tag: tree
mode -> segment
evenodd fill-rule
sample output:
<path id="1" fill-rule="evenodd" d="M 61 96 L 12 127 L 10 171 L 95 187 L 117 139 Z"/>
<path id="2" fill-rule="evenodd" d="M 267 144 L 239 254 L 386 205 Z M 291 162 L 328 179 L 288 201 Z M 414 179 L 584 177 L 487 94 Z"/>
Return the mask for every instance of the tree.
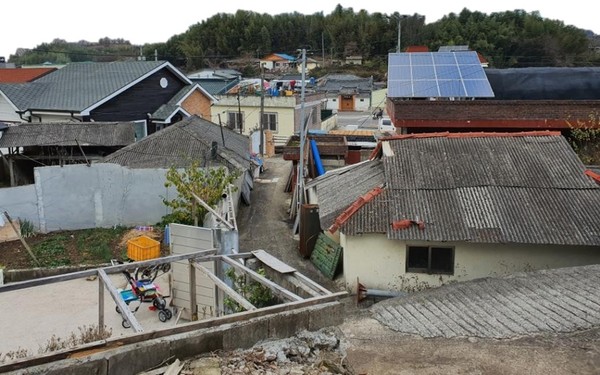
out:
<path id="1" fill-rule="evenodd" d="M 594 113 L 590 113 L 587 120 L 577 120 L 576 124 L 568 122 L 570 129 L 571 127 L 570 133 L 567 138 L 572 147 L 584 164 L 589 165 L 600 165 L 600 114 L 596 112 Z"/>
<path id="2" fill-rule="evenodd" d="M 169 200 L 163 197 L 163 203 L 173 211 L 169 214 L 162 217 L 162 224 L 174 223 L 178 223 L 191 225 L 202 222 L 207 210 L 198 204 L 192 194 L 195 194 L 212 207 L 222 199 L 222 195 L 225 189 L 237 178 L 237 174 L 231 173 L 224 167 L 204 169 L 199 167 L 199 162 L 194 161 L 191 165 L 182 170 L 172 167 L 167 171 L 165 187 L 175 187 L 178 194 L 176 198 Z"/>

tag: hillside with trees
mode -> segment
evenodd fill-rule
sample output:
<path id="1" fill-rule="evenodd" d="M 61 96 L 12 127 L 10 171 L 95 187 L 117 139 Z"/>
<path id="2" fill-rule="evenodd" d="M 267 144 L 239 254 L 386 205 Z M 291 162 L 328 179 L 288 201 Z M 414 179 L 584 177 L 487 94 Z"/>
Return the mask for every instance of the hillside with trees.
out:
<path id="1" fill-rule="evenodd" d="M 63 63 L 74 61 L 106 61 L 138 58 L 141 50 L 144 58 L 166 60 L 187 71 L 207 67 L 222 66 L 225 62 L 244 57 L 249 59 L 258 58 L 272 52 L 280 52 L 296 55 L 299 48 L 307 48 L 312 58 L 329 61 L 352 55 L 361 55 L 374 68 L 385 68 L 388 53 L 396 50 L 399 14 L 368 13 L 364 10 L 356 11 L 339 5 L 329 14 L 317 13 L 310 15 L 295 13 L 272 15 L 240 10 L 233 14 L 222 13 L 189 27 L 186 32 L 172 37 L 164 43 L 135 46 L 124 40 L 101 39 L 98 43 L 80 42 L 74 43 L 58 40 L 41 45 L 18 56 L 12 55 L 9 61 L 18 64 L 36 64 L 48 61 Z M 402 46 L 423 45 L 434 51 L 443 45 L 467 45 L 489 59 L 491 67 L 502 68 L 536 66 L 600 66 L 600 55 L 590 47 L 597 44 L 598 37 L 592 33 L 565 24 L 561 21 L 542 18 L 539 13 L 516 10 L 487 14 L 464 9 L 458 14 L 452 13 L 435 22 L 426 24 L 423 16 L 415 14 L 401 21 Z"/>

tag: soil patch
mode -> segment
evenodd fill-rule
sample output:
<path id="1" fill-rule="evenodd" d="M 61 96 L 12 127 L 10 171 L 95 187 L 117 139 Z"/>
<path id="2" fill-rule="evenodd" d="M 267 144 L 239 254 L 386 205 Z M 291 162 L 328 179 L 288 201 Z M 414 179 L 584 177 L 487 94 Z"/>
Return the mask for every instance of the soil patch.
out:
<path id="1" fill-rule="evenodd" d="M 162 239 L 162 231 L 155 229 L 151 231 L 142 231 L 125 228 L 97 228 L 91 229 L 53 232 L 45 234 L 37 234 L 25 240 L 36 256 L 48 267 L 63 265 L 96 264 L 104 264 L 113 259 L 126 260 L 127 246 L 127 240 L 144 235 L 159 241 Z M 23 269 L 32 268 L 36 266 L 20 240 L 0 242 L 0 265 L 7 269 Z M 161 245 L 161 254 L 168 254 L 168 246 Z"/>

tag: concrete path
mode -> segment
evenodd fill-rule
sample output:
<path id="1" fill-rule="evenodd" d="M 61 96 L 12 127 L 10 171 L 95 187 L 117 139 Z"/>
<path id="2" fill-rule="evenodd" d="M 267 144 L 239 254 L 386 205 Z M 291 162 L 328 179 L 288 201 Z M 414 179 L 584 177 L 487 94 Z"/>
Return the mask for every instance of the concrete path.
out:
<path id="1" fill-rule="evenodd" d="M 375 305 L 372 309 L 375 318 L 394 331 L 426 337 L 462 337 L 507 338 L 540 333 L 572 332 L 600 325 L 600 265 L 579 267 L 523 273 L 502 278 L 490 278 L 448 285 L 443 287 L 385 301 Z"/>
<path id="2" fill-rule="evenodd" d="M 98 280 L 77 279 L 13 291 L 0 293 L 0 362 L 7 353 L 24 350 L 34 355 L 44 351 L 53 337 L 62 340 L 67 340 L 71 334 L 80 337 L 81 329 L 97 327 L 98 319 L 99 284 Z M 134 334 L 133 330 L 122 328 L 122 318 L 115 310 L 115 304 L 107 290 L 104 291 L 104 309 L 105 325 L 112 333 L 112 338 Z M 146 332 L 175 326 L 176 317 L 164 323 L 160 322 L 156 311 L 149 311 L 150 303 L 144 303 L 134 315 Z M 122 274 L 109 275 L 115 287 L 122 288 L 126 286 L 126 281 Z M 157 279 L 157 283 L 165 295 L 169 290 L 169 283 L 166 273 Z M 131 309 L 137 307 L 140 303 L 132 302 Z"/>

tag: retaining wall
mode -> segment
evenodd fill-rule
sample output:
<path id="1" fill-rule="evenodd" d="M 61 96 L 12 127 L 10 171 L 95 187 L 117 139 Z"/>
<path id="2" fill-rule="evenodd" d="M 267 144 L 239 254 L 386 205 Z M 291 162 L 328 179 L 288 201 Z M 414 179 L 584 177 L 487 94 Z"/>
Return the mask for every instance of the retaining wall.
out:
<path id="1" fill-rule="evenodd" d="M 103 375 L 132 374 L 144 371 L 161 365 L 170 358 L 186 359 L 198 355 L 217 350 L 246 349 L 261 341 L 287 338 L 303 330 L 314 331 L 327 327 L 339 325 L 343 320 L 343 305 L 339 302 L 331 302 L 318 305 L 250 319 L 241 322 L 221 325 L 211 328 L 188 332 L 109 349 L 104 348 L 91 350 L 89 356 L 78 352 L 77 357 L 7 372 L 13 375 L 21 374 L 70 375 L 87 375 L 92 374 Z M 4 371 L 0 365 L 0 372 Z"/>

